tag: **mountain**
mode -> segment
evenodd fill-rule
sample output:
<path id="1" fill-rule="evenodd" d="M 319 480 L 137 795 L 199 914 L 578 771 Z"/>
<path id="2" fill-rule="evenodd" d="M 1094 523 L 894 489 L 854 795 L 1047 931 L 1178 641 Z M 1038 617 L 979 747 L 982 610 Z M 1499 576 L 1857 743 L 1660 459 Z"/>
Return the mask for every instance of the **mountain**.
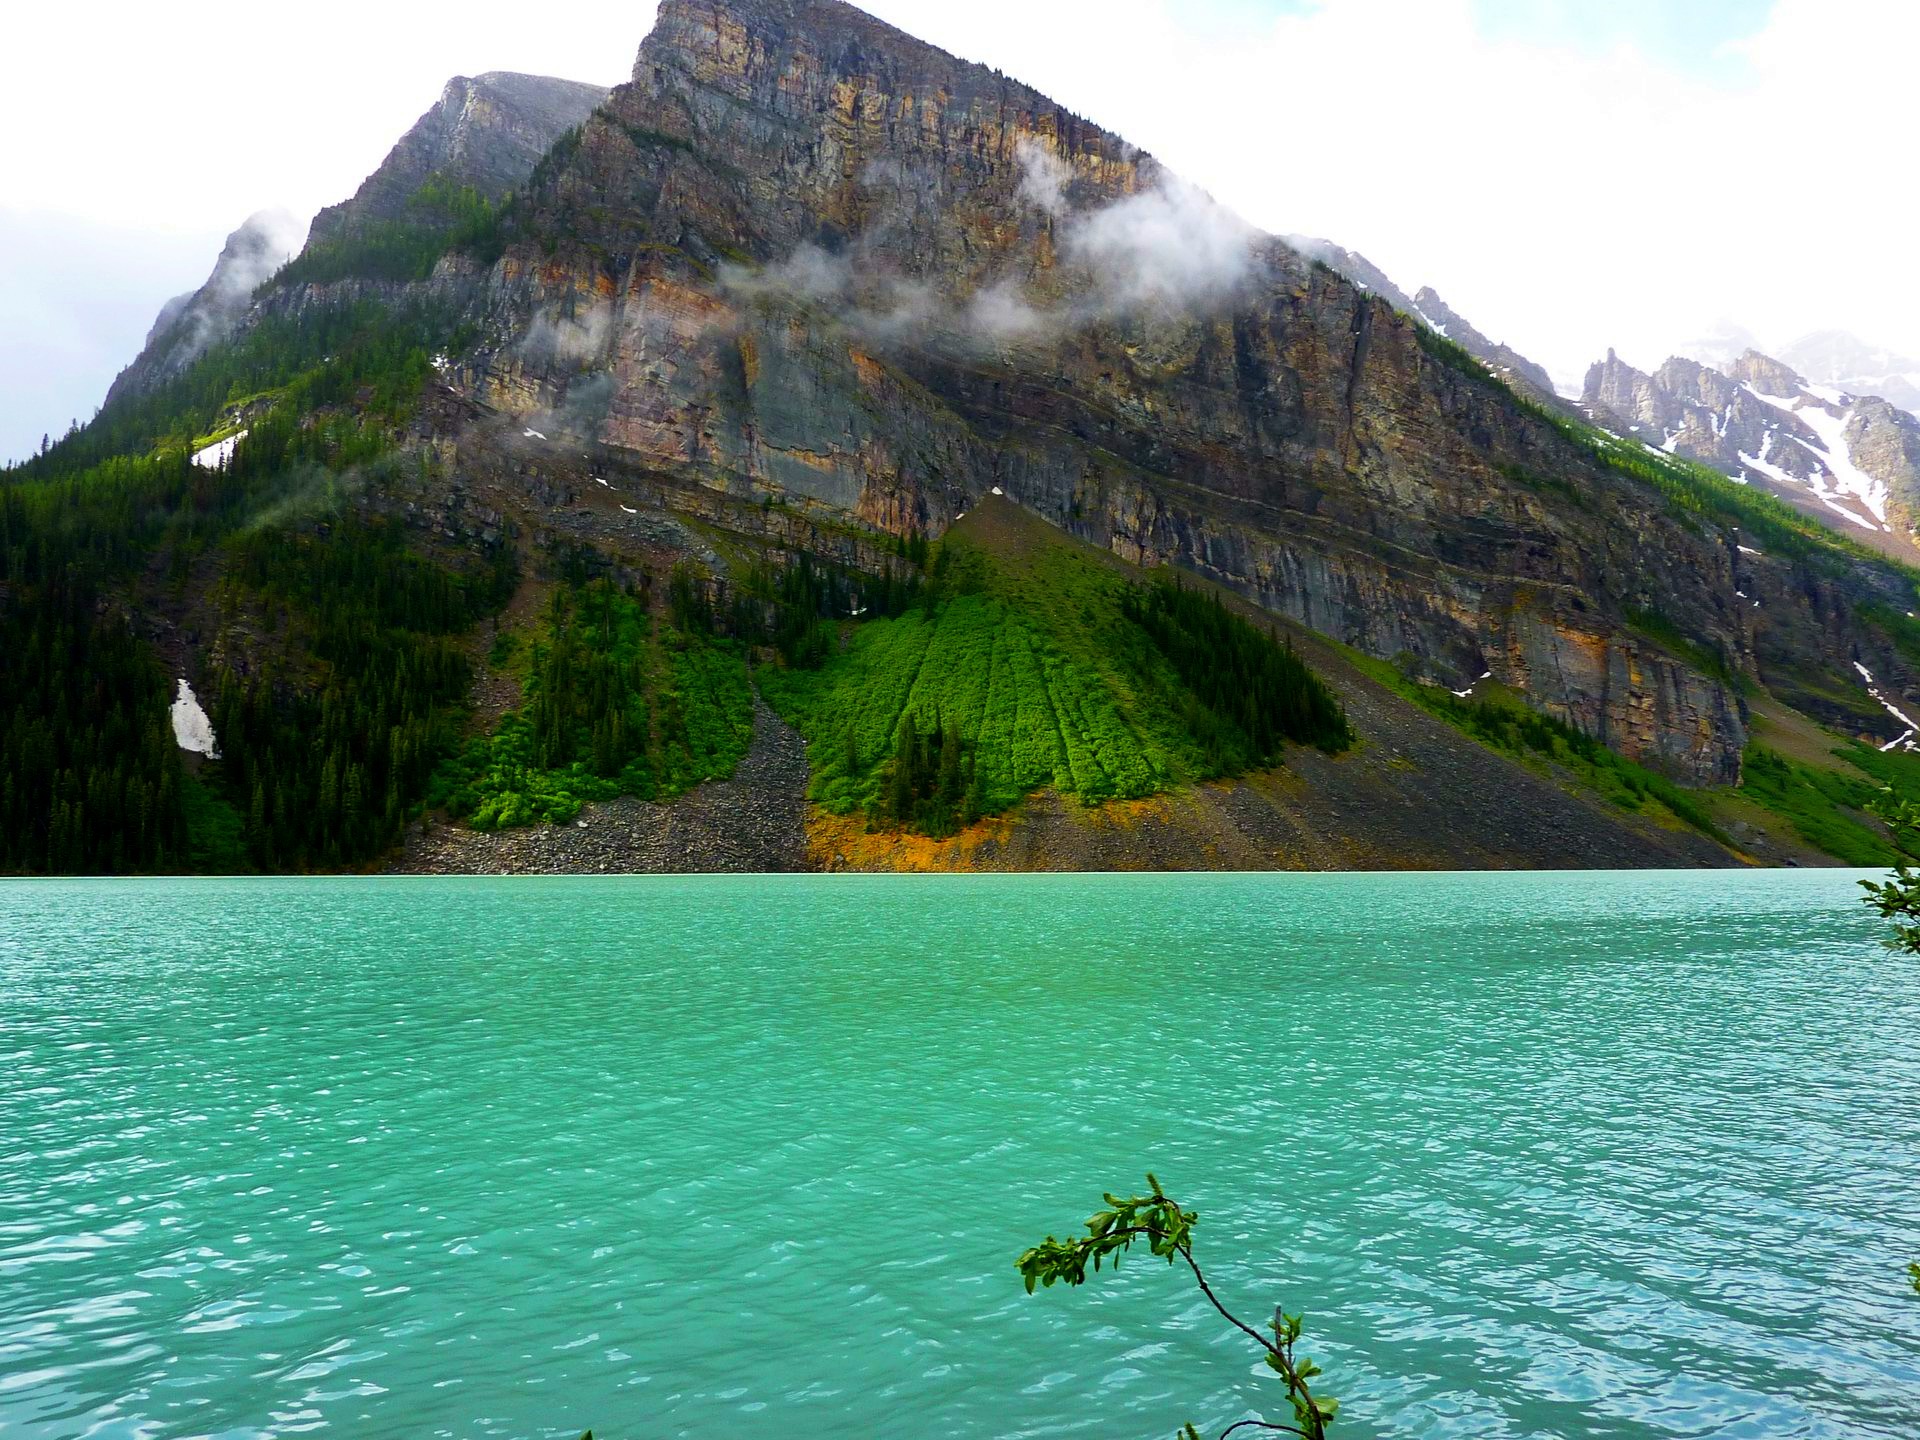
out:
<path id="1" fill-rule="evenodd" d="M 1557 400 L 1557 394 L 1552 379 L 1544 367 L 1502 344 L 1490 340 L 1448 306 L 1431 287 L 1423 287 L 1414 297 L 1415 314 L 1438 332 L 1487 364 L 1508 383 L 1519 386 L 1548 401 Z"/>
<path id="2" fill-rule="evenodd" d="M 1920 413 L 1920 360 L 1870 345 L 1845 331 L 1830 330 L 1808 334 L 1781 350 L 1781 359 L 1814 383 L 1855 395 L 1881 398 L 1910 413 Z"/>
<path id="3" fill-rule="evenodd" d="M 522 183 L 559 137 L 582 122 L 608 94 L 603 87 L 561 79 L 506 72 L 491 72 L 475 77 L 456 77 L 448 82 L 438 102 L 421 117 L 350 199 L 321 211 L 312 224 L 313 239 L 321 243 L 373 222 L 407 220 L 417 193 L 430 179 L 452 187 L 470 186 L 488 199 L 498 199 Z"/>
<path id="4" fill-rule="evenodd" d="M 164 305 L 147 336 L 141 355 L 118 376 L 105 402 L 110 405 L 125 395 L 141 392 L 178 373 L 211 346 L 229 338 L 251 305 L 254 290 L 300 250 L 305 233 L 296 219 L 283 211 L 264 211 L 255 214 L 229 236 L 207 281 L 196 291 L 173 298 Z"/>
<path id="5" fill-rule="evenodd" d="M 1131 144 L 998 72 L 954 58 L 835 0 L 664 0 L 629 80 L 534 150 L 501 101 L 443 103 L 263 289 L 224 341 L 0 481 L 0 646 L 37 657 L 0 742 L 8 775 L 0 868 L 323 868 L 403 863 L 665 867 L 697 854 L 756 864 L 1656 864 L 1894 855 L 1865 811 L 1908 762 L 1895 745 L 1920 661 L 1914 574 L 1706 467 L 1614 438 L 1528 390 L 1517 357 L 1469 353 L 1451 311 L 1424 320 L 1285 240 L 1258 233 Z M 162 725 L 180 680 L 207 703 L 207 751 L 182 760 Z"/>
<path id="6" fill-rule="evenodd" d="M 1624 363 L 1612 352 L 1588 371 L 1582 402 L 1619 433 L 1721 470 L 1741 482 L 1761 485 L 1793 505 L 1879 545 L 1891 540 L 1892 552 L 1906 559 L 1920 559 L 1914 545 L 1915 526 L 1920 520 L 1920 420 L 1885 401 L 1810 384 L 1787 364 L 1749 349 L 1721 371 L 1677 356 L 1649 375 Z"/>
<path id="7" fill-rule="evenodd" d="M 285 211 L 264 211 L 251 217 L 230 236 L 207 282 L 197 291 L 166 302 L 140 354 L 116 380 L 106 403 L 143 393 L 179 373 L 210 346 L 230 338 L 253 305 L 254 291 L 303 249 L 303 237 L 318 250 L 371 227 L 416 227 L 423 218 L 422 191 L 430 183 L 445 193 L 470 187 L 479 201 L 500 200 L 526 179 L 536 163 L 564 133 L 581 122 L 607 96 L 603 88 L 547 77 L 497 72 L 449 80 L 438 103 L 418 120 L 352 198 L 319 213 L 307 231 Z"/>

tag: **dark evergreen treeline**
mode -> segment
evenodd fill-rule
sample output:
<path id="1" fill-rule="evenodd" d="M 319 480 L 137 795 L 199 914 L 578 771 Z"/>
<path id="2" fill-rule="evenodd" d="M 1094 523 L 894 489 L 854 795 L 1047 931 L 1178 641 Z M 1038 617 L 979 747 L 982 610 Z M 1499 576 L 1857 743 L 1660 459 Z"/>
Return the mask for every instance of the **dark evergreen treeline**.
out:
<path id="1" fill-rule="evenodd" d="M 211 348 L 180 373 L 145 393 L 125 395 L 44 453 L 0 473 L 0 480 L 87 479 L 86 471 L 116 457 L 148 457 L 155 451 L 190 450 L 198 439 L 213 433 L 224 415 L 272 399 L 294 419 L 322 406 L 352 402 L 363 419 L 389 421 L 405 414 L 431 371 L 431 354 L 457 341 L 453 322 L 441 307 L 421 302 L 389 307 L 371 300 L 307 306 L 294 313 L 265 315 L 236 342 Z"/>
<path id="2" fill-rule="evenodd" d="M 985 809 L 984 772 L 976 763 L 975 747 L 964 740 L 957 724 L 941 724 L 937 715 L 926 730 L 921 730 L 912 711 L 901 717 L 894 756 L 886 765 L 876 817 L 880 823 L 908 828 L 935 838 L 945 838 L 979 818 Z"/>
<path id="3" fill-rule="evenodd" d="M 521 675 L 526 700 L 488 736 L 474 736 L 442 765 L 433 778 L 429 800 L 482 830 L 573 819 L 583 803 L 628 795 L 658 799 L 730 773 L 751 739 L 753 701 L 736 643 L 710 634 L 690 634 L 667 627 L 654 615 L 645 583 L 625 589 L 605 578 L 558 587 L 539 626 L 529 634 L 508 632 L 497 638 L 491 664 Z"/>
<path id="4" fill-rule="evenodd" d="M 61 578 L 30 603 L 21 604 L 0 584 L 0 650 L 7 682 L 0 700 L 0 873 L 124 873 L 185 867 L 189 851 L 184 789 L 188 782 L 168 721 L 169 684 L 150 651 L 130 633 L 124 617 L 102 611 L 97 592 L 86 583 Z"/>
<path id="5" fill-rule="evenodd" d="M 1271 634 L 1229 611 L 1219 597 L 1165 578 L 1130 589 L 1123 599 L 1123 614 L 1145 631 L 1191 693 L 1187 725 L 1213 773 L 1227 774 L 1276 761 L 1287 741 L 1338 751 L 1351 743 L 1351 731 L 1337 699 L 1289 647 L 1277 643 Z"/>
<path id="6" fill-rule="evenodd" d="M 357 863 L 388 843 L 452 739 L 450 715 L 465 700 L 466 664 L 449 637 L 501 602 L 510 574 L 455 574 L 409 553 L 396 536 L 349 520 L 322 542 L 257 526 L 263 515 L 337 504 L 339 477 L 356 467 L 389 465 L 393 425 L 411 410 L 452 327 L 435 307 L 349 302 L 266 316 L 234 343 L 217 346 L 149 393 L 123 397 L 88 426 L 0 477 L 0 638 L 13 694 L 0 705 L 0 803 L 8 807 L 0 868 L 111 871 L 247 866 L 288 869 Z M 192 779 L 173 744 L 167 717 L 170 680 L 114 613 L 137 609 L 156 588 L 183 582 L 209 556 L 227 583 L 263 596 L 289 618 L 281 662 L 249 675 L 221 674 L 205 687 L 223 756 Z M 215 433 L 248 430 L 224 465 L 195 464 L 191 455 Z"/>
<path id="7" fill-rule="evenodd" d="M 734 598 L 732 632 L 750 644 L 772 647 L 789 667 L 816 668 L 830 655 L 837 641 L 837 627 L 842 620 L 887 618 L 903 613 L 921 592 L 918 575 L 889 566 L 880 576 L 819 566 L 804 551 L 783 568 L 754 567 Z"/>
<path id="8" fill-rule="evenodd" d="M 516 579 L 509 551 L 467 571 L 449 569 L 411 552 L 396 526 L 349 517 L 319 533 L 258 531 L 233 542 L 232 579 L 292 609 L 305 649 L 324 671 L 315 684 L 287 671 L 219 674 L 212 717 L 224 754 L 218 770 L 221 789 L 243 817 L 245 846 L 252 864 L 268 871 L 331 868 L 364 862 L 394 843 L 439 761 L 454 745 L 470 679 L 469 664 L 455 636 L 503 604 Z"/>
<path id="9" fill-rule="evenodd" d="M 621 630 L 630 617 L 615 586 L 603 580 L 580 589 L 575 596 L 557 588 L 549 605 L 547 643 L 536 664 L 528 713 L 533 765 L 553 771 L 584 760 L 596 776 L 612 779 L 647 754 L 650 728 L 645 650 L 635 644 L 622 644 Z"/>

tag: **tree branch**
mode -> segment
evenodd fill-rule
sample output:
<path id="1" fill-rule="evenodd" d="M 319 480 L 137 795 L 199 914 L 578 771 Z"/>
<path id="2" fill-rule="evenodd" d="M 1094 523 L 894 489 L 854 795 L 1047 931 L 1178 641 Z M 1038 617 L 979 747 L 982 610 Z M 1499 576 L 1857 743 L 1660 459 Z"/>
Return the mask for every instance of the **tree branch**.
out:
<path id="1" fill-rule="evenodd" d="M 1278 1346 L 1227 1310 L 1210 1287 L 1192 1254 L 1189 1246 L 1181 1245 L 1180 1251 L 1193 1273 L 1200 1288 L 1213 1307 L 1230 1323 L 1246 1334 L 1279 1360 L 1286 1358 Z"/>
<path id="2" fill-rule="evenodd" d="M 1254 1428 L 1289 1433 L 1301 1436 L 1303 1440 L 1311 1440 L 1304 1431 L 1295 1426 L 1257 1419 L 1246 1419 L 1234 1423 L 1221 1432 L 1219 1440 L 1224 1440 L 1235 1431 L 1244 1428 Z"/>

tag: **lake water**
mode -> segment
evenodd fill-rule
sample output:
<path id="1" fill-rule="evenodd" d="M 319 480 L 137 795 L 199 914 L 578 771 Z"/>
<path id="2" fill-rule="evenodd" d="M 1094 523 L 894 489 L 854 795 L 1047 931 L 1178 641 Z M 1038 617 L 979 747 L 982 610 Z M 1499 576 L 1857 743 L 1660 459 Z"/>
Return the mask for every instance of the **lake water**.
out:
<path id="1" fill-rule="evenodd" d="M 1197 1249 L 1223 1297 L 1256 1321 L 1279 1302 L 1302 1312 L 1347 1436 L 1912 1436 L 1920 1433 L 1920 1305 L 1902 1271 L 1920 1252 L 1920 963 L 1889 954 L 1848 873 L 1578 875 L 320 880 L 23 883 L 0 886 L 0 1432 L 9 1437 L 496 1436 L 1163 1436 L 1189 1416 L 1212 1430 L 1283 1397 L 1182 1276 L 1143 1257 L 1082 1290 L 1024 1295 L 1012 1262 L 1026 1243 L 1070 1227 L 1149 1168 L 1201 1216 Z"/>

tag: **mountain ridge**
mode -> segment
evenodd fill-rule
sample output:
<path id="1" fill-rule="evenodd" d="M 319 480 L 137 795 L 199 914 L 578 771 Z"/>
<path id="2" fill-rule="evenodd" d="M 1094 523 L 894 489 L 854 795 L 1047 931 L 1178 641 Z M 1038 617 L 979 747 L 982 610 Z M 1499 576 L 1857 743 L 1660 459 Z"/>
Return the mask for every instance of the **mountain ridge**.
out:
<path id="1" fill-rule="evenodd" d="M 959 604 L 948 532 L 1002 503 L 1143 571 L 1185 573 L 1319 636 L 1314 653 L 1367 669 L 1384 730 L 1422 709 L 1501 774 L 1532 772 L 1762 859 L 1803 856 L 1739 796 L 1756 737 L 1816 731 L 1786 706 L 1876 745 L 1914 684 L 1913 577 L 1721 477 L 1598 432 L 1420 319 L 1279 238 L 1256 233 L 1135 147 L 1017 83 L 829 0 L 666 0 L 632 75 L 535 156 L 511 126 L 498 152 L 526 171 L 507 195 L 465 197 L 403 142 L 362 210 L 313 239 L 218 346 L 0 485 L 0 532 L 35 537 L 1 581 L 50 604 L 37 519 L 90 485 L 116 615 L 211 703 L 223 759 L 202 767 L 257 865 L 367 863 L 428 800 L 453 814 L 558 816 L 609 792 L 668 800 L 740 763 L 752 676 L 835 664 L 883 617 Z M 1816 803 L 1860 807 L 1871 756 L 1857 745 Z M 1452 823 L 1411 780 L 1400 803 L 1436 834 Z M 1127 713 L 1128 676 L 1114 673 L 1088 716 Z M 869 795 L 884 757 L 867 737 L 855 758 Z M 1885 842 L 1846 820 L 1851 855 L 1882 854 Z M 1499 785 L 1478 796 L 1474 823 L 1498 827 Z M 1019 805 L 1081 785 L 1070 765 Z M 1797 763 L 1825 773 L 1837 763 L 1800 740 Z M 1001 742 L 984 730 L 955 742 L 962 757 Z M 333 715 L 311 754 L 289 738 Z M 131 527 L 126 486 L 156 497 Z"/>
<path id="2" fill-rule="evenodd" d="M 1920 559 L 1913 537 L 1920 514 L 1920 421 L 1880 397 L 1860 397 L 1809 383 L 1788 364 L 1750 348 L 1721 370 L 1676 356 L 1649 375 L 1626 364 L 1612 351 L 1588 370 L 1583 405 L 1616 432 L 1714 467 L 1740 482 L 1758 484 L 1830 525 L 1842 526 L 1909 564 Z"/>

